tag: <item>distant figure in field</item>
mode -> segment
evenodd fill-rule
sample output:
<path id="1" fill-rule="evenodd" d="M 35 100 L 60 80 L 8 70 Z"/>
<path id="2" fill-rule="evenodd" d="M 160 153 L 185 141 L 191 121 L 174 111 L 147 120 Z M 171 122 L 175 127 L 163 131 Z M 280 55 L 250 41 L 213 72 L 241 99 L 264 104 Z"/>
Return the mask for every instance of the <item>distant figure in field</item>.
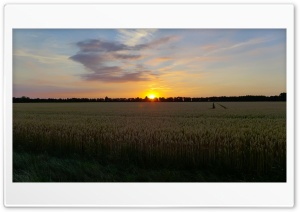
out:
<path id="1" fill-rule="evenodd" d="M 213 102 L 212 110 L 213 109 L 215 109 L 215 106 Z"/>

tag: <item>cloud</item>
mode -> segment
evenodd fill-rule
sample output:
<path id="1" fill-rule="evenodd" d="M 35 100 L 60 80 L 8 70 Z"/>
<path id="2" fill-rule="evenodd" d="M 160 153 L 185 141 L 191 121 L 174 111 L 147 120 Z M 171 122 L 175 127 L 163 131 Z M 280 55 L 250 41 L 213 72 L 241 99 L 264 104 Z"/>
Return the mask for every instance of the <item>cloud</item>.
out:
<path id="1" fill-rule="evenodd" d="M 13 87 L 13 96 L 15 97 L 28 96 L 32 98 L 47 98 L 56 97 L 54 98 L 60 97 L 64 98 L 75 97 L 86 97 L 88 93 L 89 94 L 97 92 L 99 92 L 99 89 L 83 87 L 82 86 L 78 87 L 70 86 L 69 87 L 57 85 L 42 85 L 44 84 L 37 85 L 30 83 L 32 84 L 14 84 Z M 105 91 L 104 89 L 101 90 Z"/>
<path id="2" fill-rule="evenodd" d="M 119 54 L 114 54 L 114 56 L 113 54 L 114 58 L 119 59 L 137 59 L 141 58 L 141 55 L 133 55 Z"/>
<path id="3" fill-rule="evenodd" d="M 146 81 L 152 79 L 157 76 L 142 65 L 135 61 L 144 57 L 140 54 L 140 50 L 156 48 L 173 41 L 178 38 L 174 36 L 169 36 L 154 40 L 150 42 L 141 44 L 136 44 L 138 39 L 135 39 L 136 42 L 131 42 L 130 44 L 134 43 L 137 45 L 127 45 L 116 42 L 106 41 L 94 39 L 89 39 L 75 43 L 80 50 L 76 54 L 70 57 L 70 59 L 82 64 L 89 72 L 80 76 L 85 80 L 94 80 L 108 82 L 117 82 L 140 81 Z M 149 31 L 137 31 L 143 35 L 138 36 L 143 39 Z"/>
<path id="4" fill-rule="evenodd" d="M 165 37 L 155 40 L 152 42 L 151 42 L 149 46 L 154 47 L 156 47 L 163 44 L 171 42 L 178 40 L 178 37 L 176 36 L 168 36 L 166 37 Z"/>
<path id="5" fill-rule="evenodd" d="M 224 47 L 216 48 L 214 45 L 210 50 L 212 51 L 208 51 L 204 56 L 212 55 L 218 53 L 228 51 L 235 49 L 244 47 L 252 45 L 255 45 L 271 41 L 271 39 L 263 38 L 257 38 L 246 41 L 234 44 L 229 45 Z M 208 48 L 207 50 L 209 50 Z"/>
<path id="6" fill-rule="evenodd" d="M 120 76 L 114 76 L 110 74 L 112 73 L 106 73 L 106 74 L 102 72 L 100 73 L 96 72 L 91 74 L 85 74 L 81 76 L 86 80 L 95 81 L 93 80 L 98 80 L 106 82 L 120 82 L 139 81 L 148 81 L 152 78 L 156 76 L 149 71 L 141 71 L 139 72 L 129 73 L 125 73 Z"/>
<path id="7" fill-rule="evenodd" d="M 61 55 L 48 54 L 39 52 L 32 52 L 28 50 L 23 49 L 25 50 L 18 49 L 13 52 L 13 56 L 21 57 L 25 57 L 33 59 L 41 63 L 50 64 L 56 64 L 60 62 L 66 62 L 68 58 L 67 56 Z"/>
<path id="8" fill-rule="evenodd" d="M 103 55 L 101 55 L 93 53 L 82 53 L 80 52 L 75 55 L 71 56 L 70 59 L 72 59 L 74 61 L 78 62 L 82 64 L 86 67 L 92 69 L 93 69 L 99 65 L 102 64 L 103 61 L 105 61 L 103 57 Z"/>
<path id="9" fill-rule="evenodd" d="M 88 40 L 77 42 L 77 46 L 79 47 L 81 52 L 110 52 L 123 50 L 127 50 L 128 48 L 129 47 L 123 44 L 111 42 L 94 39 L 88 39 Z"/>
<path id="10" fill-rule="evenodd" d="M 137 50 L 152 48 L 158 47 L 165 44 L 176 41 L 177 39 L 178 41 L 178 37 L 176 36 L 166 36 L 168 37 L 164 37 L 153 41 L 145 44 L 140 44 L 132 47 L 132 49 Z"/>
<path id="11" fill-rule="evenodd" d="M 173 60 L 173 58 L 169 57 L 156 57 L 158 58 L 154 58 L 146 62 L 146 64 L 153 66 L 157 66 L 163 63 Z"/>
<path id="12" fill-rule="evenodd" d="M 118 40 L 128 46 L 135 46 L 139 44 L 145 42 L 147 42 L 152 38 L 153 34 L 158 30 L 156 29 L 119 29 L 118 32 L 119 32 L 118 36 Z"/>

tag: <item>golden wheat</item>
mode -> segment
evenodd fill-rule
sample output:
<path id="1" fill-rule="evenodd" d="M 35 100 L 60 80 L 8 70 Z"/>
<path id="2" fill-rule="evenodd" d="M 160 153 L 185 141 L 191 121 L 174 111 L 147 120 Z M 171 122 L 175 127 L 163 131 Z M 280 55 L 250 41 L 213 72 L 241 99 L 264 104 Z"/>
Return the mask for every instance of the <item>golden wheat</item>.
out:
<path id="1" fill-rule="evenodd" d="M 147 166 L 152 164 L 166 166 L 176 166 L 200 168 L 205 167 L 215 167 L 238 170 L 249 172 L 265 173 L 274 169 L 280 169 L 285 170 L 286 164 L 286 114 L 285 103 L 264 102 L 258 103 L 222 103 L 228 109 L 218 108 L 211 110 L 211 103 L 151 103 L 52 103 L 14 104 L 13 117 L 13 136 L 14 148 L 20 146 L 28 147 L 32 150 L 43 152 L 53 151 L 69 154 L 75 153 L 88 155 L 100 159 L 121 160 Z"/>

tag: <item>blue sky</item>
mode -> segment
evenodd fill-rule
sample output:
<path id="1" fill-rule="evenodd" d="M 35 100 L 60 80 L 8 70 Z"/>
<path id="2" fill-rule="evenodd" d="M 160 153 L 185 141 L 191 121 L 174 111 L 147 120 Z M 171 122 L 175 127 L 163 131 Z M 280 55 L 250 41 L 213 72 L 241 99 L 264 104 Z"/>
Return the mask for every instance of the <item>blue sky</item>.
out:
<path id="1" fill-rule="evenodd" d="M 34 98 L 68 98 L 75 97 L 102 98 L 106 96 L 113 97 L 144 97 L 151 94 L 167 97 L 176 96 L 204 97 L 211 96 L 267 95 L 276 95 L 286 91 L 286 31 L 282 29 L 13 29 L 13 97 L 27 96 Z"/>

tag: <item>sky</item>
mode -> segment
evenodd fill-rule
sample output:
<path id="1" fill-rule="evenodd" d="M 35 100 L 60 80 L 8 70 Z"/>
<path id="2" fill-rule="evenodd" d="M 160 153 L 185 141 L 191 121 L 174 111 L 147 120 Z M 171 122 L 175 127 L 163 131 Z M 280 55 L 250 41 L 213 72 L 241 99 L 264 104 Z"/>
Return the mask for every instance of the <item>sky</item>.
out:
<path id="1" fill-rule="evenodd" d="M 273 96 L 286 91 L 286 29 L 13 29 L 13 97 L 26 96 L 32 98 L 103 98 L 107 96 L 111 98 L 132 98 L 149 96 L 164 97 L 175 97 L 179 96 L 188 97 L 231 96 L 256 95 Z"/>

